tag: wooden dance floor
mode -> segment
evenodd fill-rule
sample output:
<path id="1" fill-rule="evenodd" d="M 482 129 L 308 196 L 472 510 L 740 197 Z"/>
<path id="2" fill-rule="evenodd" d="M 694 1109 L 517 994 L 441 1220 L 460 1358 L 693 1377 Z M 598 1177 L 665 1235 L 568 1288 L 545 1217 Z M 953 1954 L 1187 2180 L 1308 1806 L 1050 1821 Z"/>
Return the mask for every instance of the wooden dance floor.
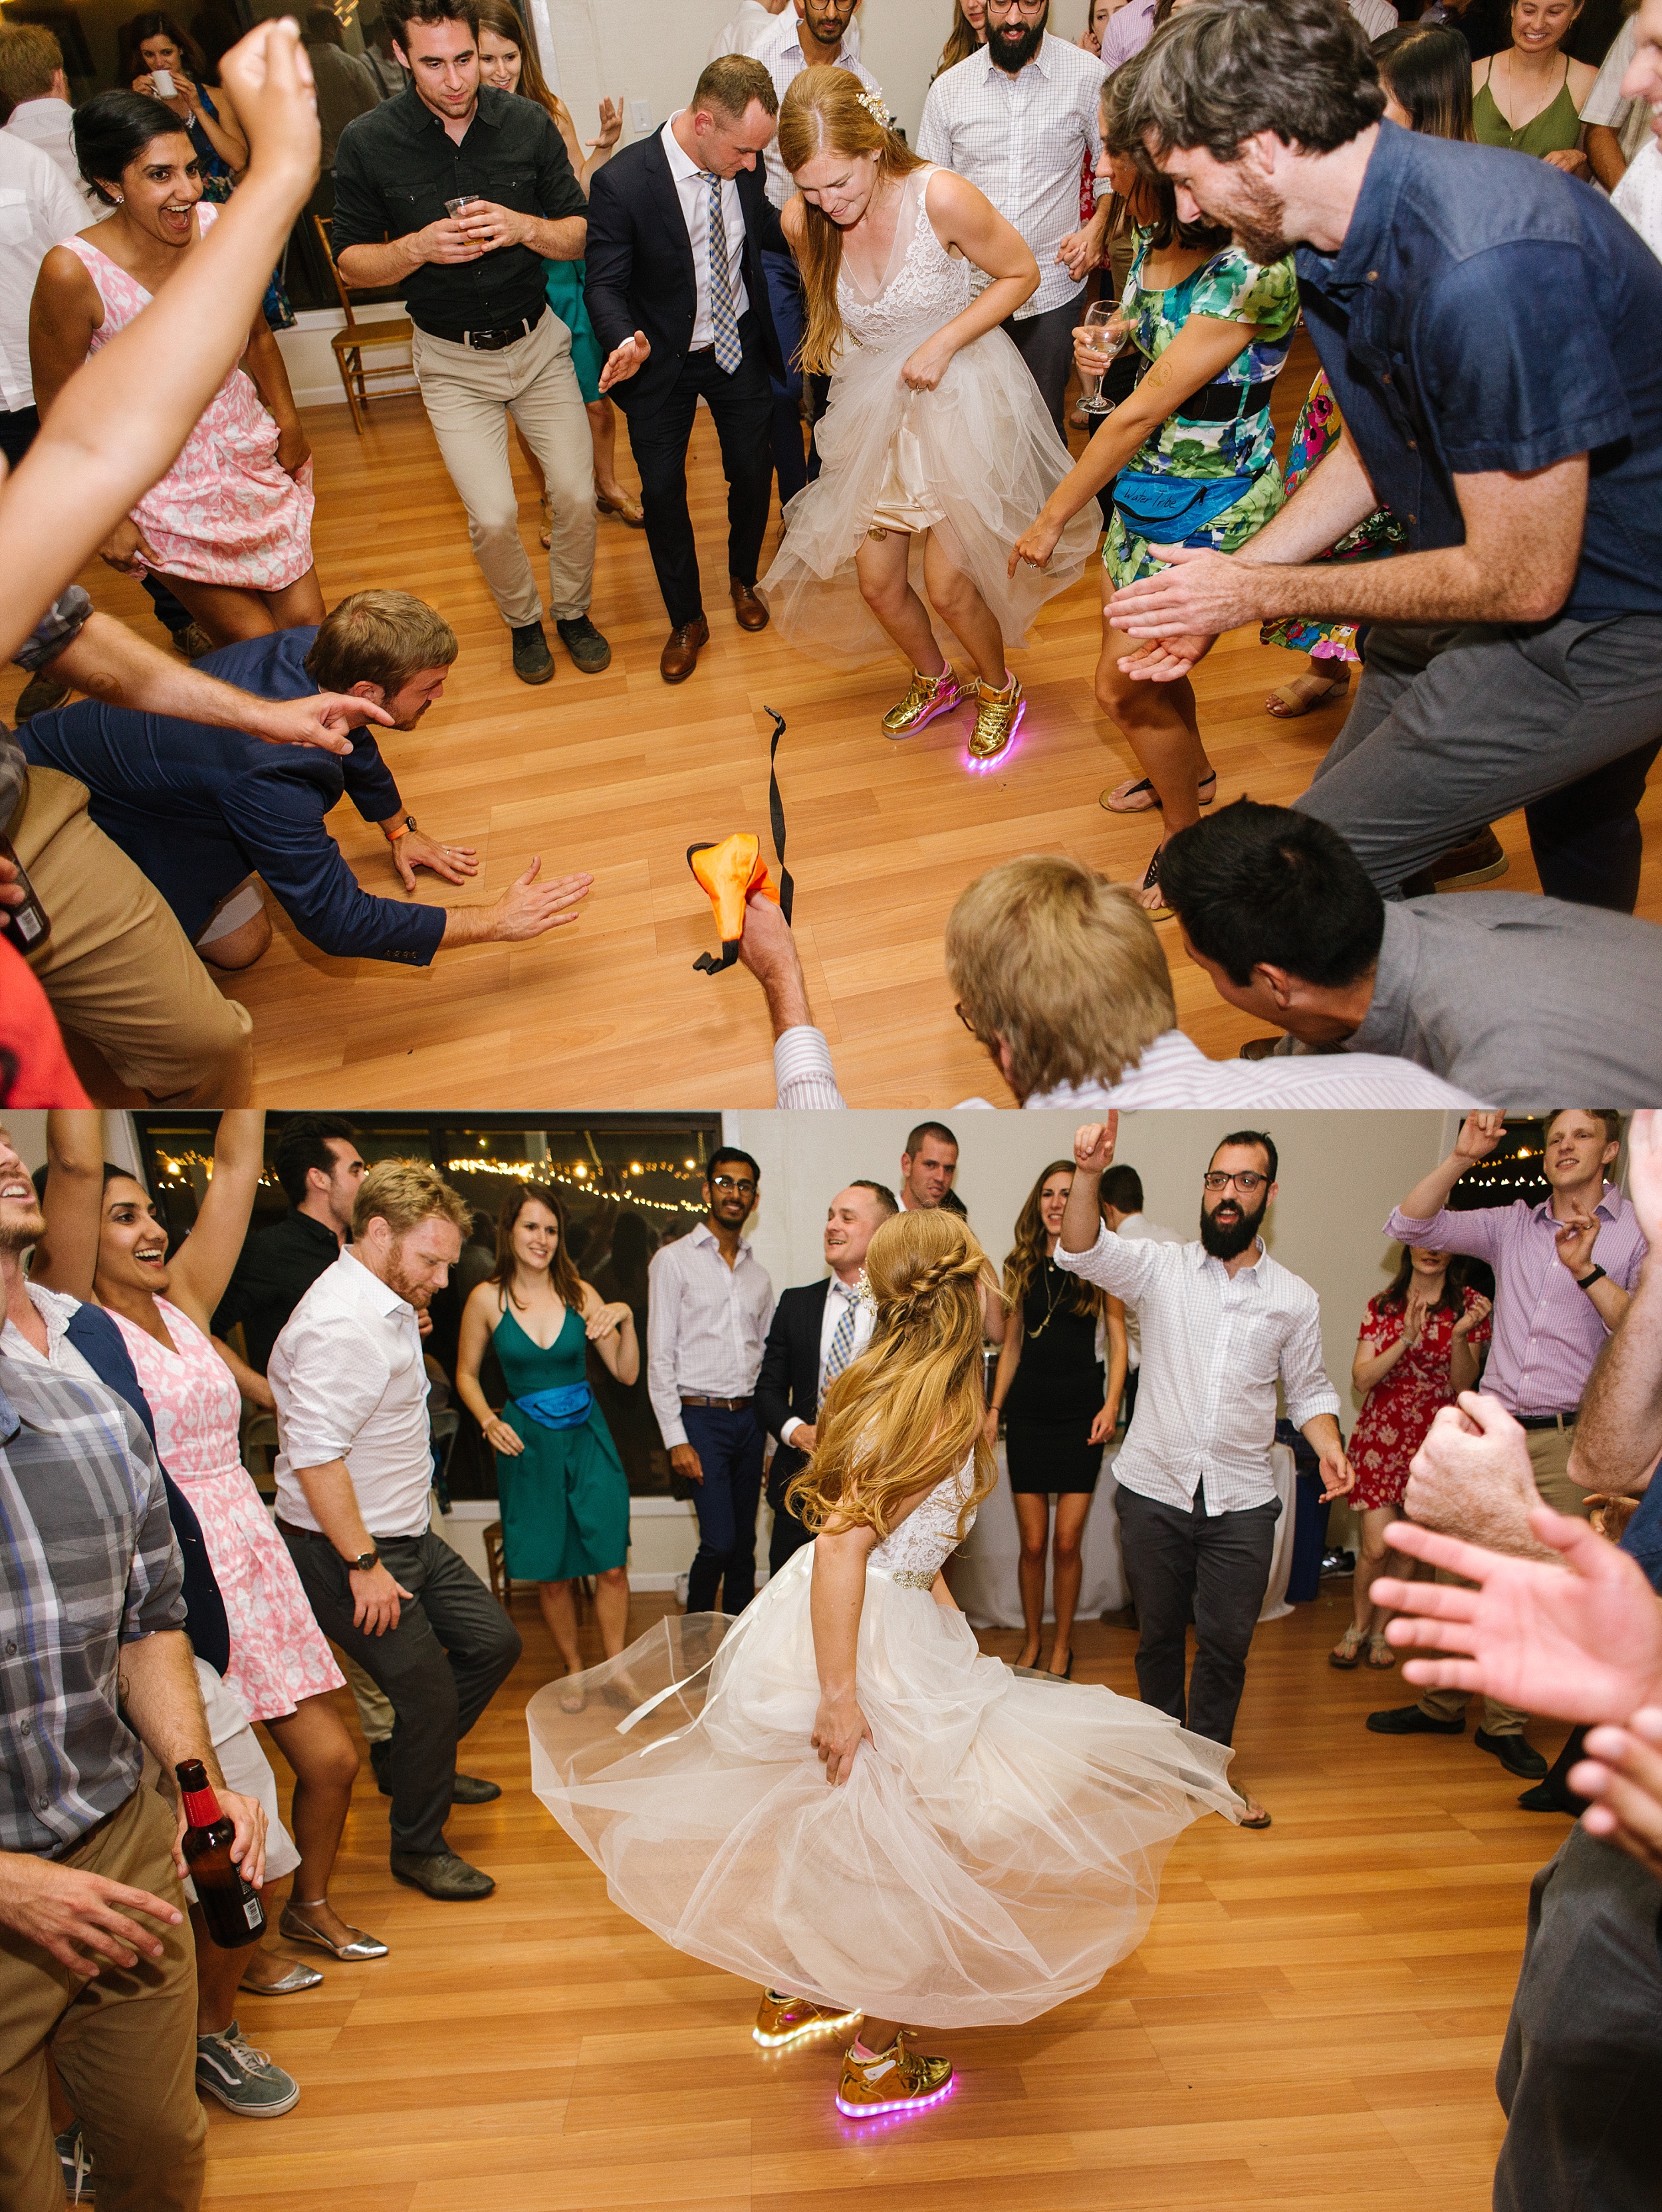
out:
<path id="1" fill-rule="evenodd" d="M 772 1103 L 771 1041 L 759 990 L 740 971 L 709 980 L 691 964 L 714 941 L 710 915 L 684 862 L 690 842 L 767 823 L 767 703 L 788 719 L 781 763 L 801 944 L 813 1004 L 852 1104 L 941 1107 L 974 1094 L 1011 1103 L 1002 1082 L 953 1017 L 940 951 L 946 916 L 962 887 L 994 861 L 1025 852 L 1062 849 L 1119 878 L 1140 880 L 1156 836 L 1156 817 L 1111 817 L 1096 796 L 1135 766 L 1091 695 L 1100 620 L 1095 570 L 1046 610 L 1035 649 L 1014 658 L 1032 702 L 1014 750 L 990 773 L 967 771 L 965 714 L 895 744 L 877 724 L 904 684 L 898 665 L 842 676 L 736 628 L 725 588 L 725 495 L 713 426 L 700 419 L 689 473 L 713 639 L 691 680 L 670 690 L 656 672 L 667 625 L 642 535 L 602 519 L 593 612 L 615 653 L 605 676 L 581 677 L 550 634 L 559 672 L 546 688 L 528 690 L 511 675 L 508 639 L 471 558 L 464 518 L 416 396 L 378 399 L 361 440 L 343 406 L 308 411 L 320 494 L 314 544 L 327 602 L 364 586 L 402 586 L 429 599 L 454 623 L 463 649 L 446 697 L 413 735 L 391 737 L 387 753 L 423 829 L 479 848 L 483 894 L 493 897 L 539 852 L 545 869 L 592 871 L 596 884 L 581 922 L 533 944 L 452 951 L 427 970 L 326 957 L 301 941 L 271 902 L 277 939 L 259 965 L 229 986 L 254 1015 L 259 1103 L 292 1107 L 730 1107 Z M 1343 717 L 1340 708 L 1279 723 L 1263 710 L 1265 693 L 1306 665 L 1242 630 L 1220 643 L 1200 672 L 1202 723 L 1220 775 L 1220 795 L 1288 802 L 1302 791 Z M 1262 1027 L 1222 1005 L 1166 926 L 1183 1026 L 1215 1056 Z M 366 889 L 402 896 L 379 833 L 344 804 L 331 823 Z M 162 640 L 140 589 L 94 562 L 84 578 L 98 605 Z M 1662 781 L 1646 803 L 1650 847 L 1640 911 L 1662 920 Z M 1303 337 L 1276 389 L 1282 444 L 1314 365 Z M 1498 888 L 1537 889 L 1520 815 L 1498 825 L 1513 866 Z M 423 899 L 461 902 L 481 896 L 422 878 Z M 537 507 L 523 475 L 523 531 L 536 563 Z M 9 669 L 0 682 L 3 710 L 24 679 Z"/>
<path id="2" fill-rule="evenodd" d="M 386 1808 L 363 1765 L 332 1897 L 340 1911 L 393 1945 L 386 1961 L 344 1966 L 309 1952 L 328 1979 L 304 1996 L 239 2000 L 244 2032 L 299 2078 L 303 2097 L 291 2116 L 259 2127 L 210 2105 L 208 2206 L 245 2212 L 303 2212 L 328 2200 L 365 2212 L 824 2212 L 861 2200 L 959 2212 L 1486 2212 L 1501 2124 L 1492 2080 L 1521 1948 L 1530 1876 L 1567 1833 L 1567 1820 L 1516 1810 L 1518 1784 L 1464 1739 L 1379 1740 L 1363 1732 L 1365 1712 L 1405 1698 L 1399 1673 L 1334 1673 L 1323 1656 L 1349 1614 L 1349 1583 L 1328 1582 L 1318 1600 L 1258 1632 L 1238 1737 L 1239 1775 L 1273 1809 L 1275 1826 L 1255 1835 L 1208 1817 L 1176 1844 L 1148 1940 L 1090 1994 L 1020 2030 L 964 2032 L 941 2039 L 960 2069 L 955 2094 L 932 2112 L 859 2126 L 834 2111 L 835 2052 L 822 2045 L 764 2056 L 750 2039 L 756 1991 L 669 1949 L 609 1905 L 601 1878 L 531 1796 L 524 1704 L 558 1667 L 528 1591 L 514 1603 L 527 1655 L 465 1747 L 463 1765 L 503 1784 L 499 1803 L 453 1813 L 450 1840 L 501 1882 L 484 1905 L 442 1906 L 393 1883 L 387 1871 Z M 1078 1629 L 1076 1676 L 1135 1695 L 1132 1632 L 1088 1622 Z M 631 1616 L 638 1635 L 670 1601 L 642 1596 Z M 985 1648 L 1012 1656 L 1016 1633 L 993 1632 Z M 1563 1731 L 1537 1727 L 1534 1739 L 1550 1756 Z"/>

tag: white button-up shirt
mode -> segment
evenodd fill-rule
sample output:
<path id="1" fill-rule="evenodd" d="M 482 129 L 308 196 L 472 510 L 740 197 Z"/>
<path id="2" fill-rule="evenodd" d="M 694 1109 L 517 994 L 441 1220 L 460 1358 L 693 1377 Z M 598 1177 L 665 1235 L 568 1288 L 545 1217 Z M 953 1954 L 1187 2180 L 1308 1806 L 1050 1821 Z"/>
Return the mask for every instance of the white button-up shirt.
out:
<path id="1" fill-rule="evenodd" d="M 816 1407 L 823 1401 L 827 1384 L 825 1370 L 831 1343 L 846 1308 L 851 1304 L 854 1310 L 854 1334 L 848 1360 L 851 1363 L 868 1346 L 875 1319 L 874 1308 L 860 1299 L 856 1285 L 845 1285 L 834 1276 L 828 1285 L 819 1351 Z M 779 1441 L 787 1445 L 792 1444 L 795 1432 L 805 1425 L 794 1417 L 784 1424 Z"/>
<path id="2" fill-rule="evenodd" d="M 753 1393 L 775 1306 L 770 1279 L 744 1240 L 733 1268 L 724 1260 L 707 1221 L 654 1254 L 648 1268 L 648 1392 L 667 1449 L 687 1441 L 679 1403 L 683 1395 L 731 1399 L 749 1398 Z"/>
<path id="3" fill-rule="evenodd" d="M 789 4 L 757 42 L 752 55 L 770 70 L 781 104 L 790 82 L 809 65 L 801 43 L 801 23 Z M 766 191 L 775 207 L 782 209 L 796 188 L 779 155 L 776 135 L 765 151 Z M 843 67 L 855 75 L 868 92 L 880 90 L 876 79 L 858 59 L 858 38 L 847 34 L 831 65 Z"/>
<path id="4" fill-rule="evenodd" d="M 691 249 L 697 292 L 697 304 L 690 349 L 697 351 L 714 343 L 715 334 L 710 296 L 709 203 L 709 174 L 690 159 L 673 134 L 673 116 L 660 134 L 676 188 Z M 746 313 L 750 303 L 741 270 L 746 226 L 736 180 L 723 180 L 721 197 L 724 230 L 729 264 L 729 284 L 736 319 Z"/>
<path id="5" fill-rule="evenodd" d="M 1121 1485 L 1182 1511 L 1190 1510 L 1198 1485 L 1208 1515 L 1255 1508 L 1277 1495 L 1269 1459 L 1275 1436 L 1277 1379 L 1284 1387 L 1287 1416 L 1299 1428 L 1320 1414 L 1337 1415 L 1340 1401 L 1324 1371 L 1317 1294 L 1310 1285 L 1269 1257 L 1259 1240 L 1257 1259 L 1233 1275 L 1196 1241 L 1178 1244 L 1125 1241 L 1103 1228 L 1092 1251 L 1073 1255 L 1057 1244 L 1056 1263 L 1138 1306 L 1142 1358 L 1135 1412 L 1114 1472 Z"/>
<path id="6" fill-rule="evenodd" d="M 1148 1242 L 1166 1244 L 1178 1244 L 1186 1241 L 1179 1232 L 1153 1221 L 1140 1212 L 1124 1217 L 1115 1233 L 1124 1242 Z M 1141 1365 L 1141 1332 L 1135 1306 L 1127 1303 L 1124 1314 L 1128 1347 L 1128 1371 Z M 1100 1356 L 1105 1357 L 1105 1348 Z"/>
<path id="7" fill-rule="evenodd" d="M 68 102 L 48 95 L 20 103 L 12 112 L 4 126 L 4 131 L 34 145 L 52 161 L 88 212 L 84 221 L 101 220 L 111 211 L 81 175 L 74 149 L 72 132 L 73 110 Z"/>
<path id="8" fill-rule="evenodd" d="M 46 153 L 9 129 L 0 130 L 0 404 L 8 413 L 25 410 L 34 404 L 28 343 L 30 307 L 40 265 L 52 247 L 88 227 L 92 219 L 85 204 Z"/>
<path id="9" fill-rule="evenodd" d="M 1015 76 L 998 66 L 985 46 L 938 76 L 928 94 L 916 149 L 922 158 L 961 173 L 977 187 L 1026 241 L 1041 271 L 1038 290 L 1016 313 L 1019 320 L 1056 309 L 1076 298 L 1085 288 L 1056 257 L 1062 239 L 1078 231 L 1082 165 L 1088 155 L 1093 165 L 1101 149 L 1099 103 L 1106 71 L 1098 58 L 1047 33 L 1035 57 Z"/>
<path id="10" fill-rule="evenodd" d="M 25 1279 L 27 1295 L 45 1325 L 48 1348 L 44 1356 L 8 1316 L 0 1325 L 0 1353 L 47 1367 L 78 1380 L 92 1382 L 102 1389 L 107 1388 L 77 1348 L 67 1341 L 65 1331 L 82 1302 Z"/>
<path id="11" fill-rule="evenodd" d="M 295 1470 L 344 1458 L 366 1528 L 374 1539 L 423 1535 L 429 1525 L 429 1496 L 433 1474 L 426 1372 L 416 1310 L 346 1249 L 302 1297 L 273 1347 L 267 1371 L 276 1402 L 280 1448 L 275 1463 L 279 1516 L 296 1528 L 321 1532 Z"/>

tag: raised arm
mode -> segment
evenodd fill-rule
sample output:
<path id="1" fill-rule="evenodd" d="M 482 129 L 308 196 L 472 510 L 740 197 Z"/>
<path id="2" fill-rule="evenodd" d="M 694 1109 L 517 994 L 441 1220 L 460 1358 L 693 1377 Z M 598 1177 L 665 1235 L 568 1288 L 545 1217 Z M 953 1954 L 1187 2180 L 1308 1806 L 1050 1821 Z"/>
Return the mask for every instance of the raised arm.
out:
<path id="1" fill-rule="evenodd" d="M 43 1209 L 48 1225 L 47 1241 L 36 1249 L 30 1268 L 31 1280 L 85 1302 L 92 1300 L 102 1213 L 103 1116 L 99 1110 L 54 1109 L 48 1113 L 46 1130 L 48 1168 Z"/>
<path id="2" fill-rule="evenodd" d="M 237 1108 L 222 1112 L 216 1133 L 211 1177 L 192 1229 L 171 1263 L 169 1295 L 206 1334 L 210 1333 L 212 1316 L 229 1281 L 244 1244 L 264 1164 L 265 1110 Z"/>
<path id="3" fill-rule="evenodd" d="M 140 315 L 63 387 L 26 459 L 0 491 L 0 575 L 29 580 L 8 590 L 0 609 L 0 657 L 9 658 L 94 550 L 170 465 L 235 361 L 270 276 L 317 174 L 320 141 L 310 69 L 293 21 L 262 21 L 224 56 L 222 70 L 254 149 L 247 176 L 207 236 Z"/>
<path id="4" fill-rule="evenodd" d="M 1477 1110 L 1466 1115 L 1453 1152 L 1419 1182 L 1402 1200 L 1397 1214 L 1409 1221 L 1430 1222 L 1443 1211 L 1456 1183 L 1468 1170 L 1495 1150 L 1504 1134 L 1505 1115 L 1498 1111 Z"/>
<path id="5" fill-rule="evenodd" d="M 1647 1109 L 1635 1114 L 1629 1133 L 1629 1194 L 1648 1247 L 1637 1283 L 1620 1325 L 1602 1350 L 1586 1392 L 1569 1459 L 1571 1478 L 1594 1490 L 1634 1495 L 1647 1487 L 1662 1452 L 1662 1113 Z"/>

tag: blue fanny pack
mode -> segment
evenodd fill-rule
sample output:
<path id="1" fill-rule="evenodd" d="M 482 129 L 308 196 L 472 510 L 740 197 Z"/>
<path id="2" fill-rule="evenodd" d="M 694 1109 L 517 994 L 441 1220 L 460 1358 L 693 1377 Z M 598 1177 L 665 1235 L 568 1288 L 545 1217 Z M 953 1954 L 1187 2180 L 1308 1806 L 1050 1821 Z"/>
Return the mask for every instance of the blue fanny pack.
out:
<path id="1" fill-rule="evenodd" d="M 1154 544 L 1196 544 L 1215 519 L 1245 496 L 1256 479 L 1249 476 L 1203 480 L 1122 471 L 1114 483 L 1113 503 L 1129 532 Z"/>
<path id="2" fill-rule="evenodd" d="M 529 1393 L 518 1396 L 512 1402 L 539 1425 L 552 1430 L 571 1429 L 587 1421 L 593 1404 L 593 1392 L 587 1382 Z"/>

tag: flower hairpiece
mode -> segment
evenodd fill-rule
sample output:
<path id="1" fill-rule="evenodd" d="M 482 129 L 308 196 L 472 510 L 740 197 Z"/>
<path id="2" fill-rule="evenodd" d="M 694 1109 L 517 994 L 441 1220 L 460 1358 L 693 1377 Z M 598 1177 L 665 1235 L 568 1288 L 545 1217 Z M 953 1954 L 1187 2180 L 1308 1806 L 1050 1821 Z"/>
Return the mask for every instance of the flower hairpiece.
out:
<path id="1" fill-rule="evenodd" d="M 856 1301 L 866 1310 L 875 1314 L 878 1309 L 878 1300 L 871 1285 L 866 1271 L 862 1268 L 857 1279 L 855 1291 Z"/>
<path id="2" fill-rule="evenodd" d="M 898 118 L 886 107 L 881 90 L 880 88 L 857 95 L 858 103 L 871 115 L 886 131 L 893 131 Z"/>

